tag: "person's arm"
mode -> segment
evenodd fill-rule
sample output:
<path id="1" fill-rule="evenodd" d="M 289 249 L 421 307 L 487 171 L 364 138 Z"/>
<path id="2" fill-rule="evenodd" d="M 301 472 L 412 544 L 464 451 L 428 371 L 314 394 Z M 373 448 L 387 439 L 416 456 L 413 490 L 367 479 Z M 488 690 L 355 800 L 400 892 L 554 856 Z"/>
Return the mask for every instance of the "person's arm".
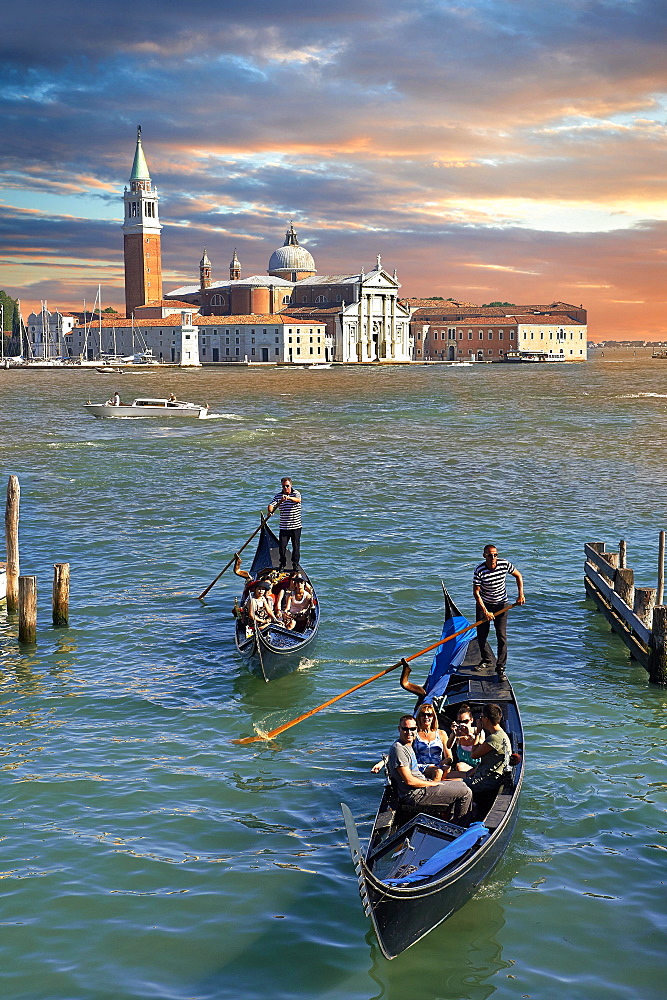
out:
<path id="1" fill-rule="evenodd" d="M 486 754 L 492 751 L 493 748 L 485 742 L 484 743 L 476 744 L 472 746 L 470 750 L 470 754 L 473 759 L 478 759 L 482 757 Z"/>
<path id="2" fill-rule="evenodd" d="M 241 566 L 241 558 L 239 554 L 235 552 L 235 561 L 233 571 L 236 575 L 248 580 L 252 578 L 249 572 L 240 568 Z"/>
<path id="3" fill-rule="evenodd" d="M 403 666 L 400 680 L 400 684 L 403 689 L 422 698 L 425 696 L 426 692 L 424 688 L 412 682 L 408 679 L 411 672 L 411 668 L 406 660 L 402 658 L 401 662 Z"/>
<path id="4" fill-rule="evenodd" d="M 485 618 L 490 619 L 494 616 L 490 613 L 487 609 L 484 604 L 481 595 L 481 585 L 473 583 L 473 593 L 477 605 L 480 609 Z"/>
<path id="5" fill-rule="evenodd" d="M 443 745 L 443 761 L 449 764 L 453 763 L 453 754 L 449 745 L 447 734 L 443 730 L 439 730 L 439 734 L 441 741 Z"/>
<path id="6" fill-rule="evenodd" d="M 517 583 L 518 594 L 517 599 L 517 603 L 521 605 L 525 604 L 524 588 L 523 583 L 523 579 L 521 573 L 515 569 L 511 574 L 515 579 Z"/>
<path id="7" fill-rule="evenodd" d="M 430 780 L 425 778 L 418 778 L 414 775 L 409 767 L 405 766 L 399 766 L 397 770 L 404 784 L 409 787 L 426 787 L 434 785 L 440 785 L 439 781 Z"/>
<path id="8" fill-rule="evenodd" d="M 272 600 L 264 596 L 264 604 L 269 617 L 275 621 L 279 621 L 275 613 L 275 608 L 274 604 Z"/>

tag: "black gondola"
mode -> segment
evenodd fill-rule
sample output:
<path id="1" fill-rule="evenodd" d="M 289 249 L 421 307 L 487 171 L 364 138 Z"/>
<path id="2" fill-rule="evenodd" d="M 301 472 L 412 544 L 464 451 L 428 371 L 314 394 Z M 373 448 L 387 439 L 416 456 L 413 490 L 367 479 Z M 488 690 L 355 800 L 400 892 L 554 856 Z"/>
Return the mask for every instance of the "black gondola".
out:
<path id="1" fill-rule="evenodd" d="M 410 814 L 399 803 L 391 784 L 386 785 L 367 849 L 363 852 L 350 810 L 343 804 L 342 809 L 364 909 L 372 921 L 382 953 L 390 960 L 421 939 L 463 905 L 500 860 L 509 842 L 517 819 L 523 774 L 523 731 L 514 693 L 506 678 L 498 679 L 493 667 L 475 667 L 479 654 L 475 643 L 474 650 L 462 651 L 463 662 L 435 684 L 425 700 L 432 701 L 439 715 L 441 727 L 447 730 L 454 719 L 459 705 L 467 701 L 477 715 L 485 703 L 496 702 L 503 711 L 503 728 L 509 737 L 513 753 L 499 789 L 475 803 L 475 821 L 467 829 L 426 813 Z M 465 622 L 445 590 L 446 604 L 444 634 L 457 614 Z M 486 656 L 492 659 L 491 650 L 487 647 Z"/>
<path id="2" fill-rule="evenodd" d="M 247 622 L 245 615 L 237 614 L 235 634 L 236 645 L 239 652 L 248 662 L 250 670 L 268 681 L 297 667 L 307 648 L 313 643 L 319 626 L 320 606 L 313 586 L 314 605 L 309 614 L 307 625 L 302 631 L 292 631 L 281 625 L 272 624 L 264 629 L 254 628 Z M 255 555 L 249 572 L 253 580 L 263 576 L 267 571 L 276 570 L 279 565 L 279 540 L 263 520 Z M 303 567 L 299 565 L 290 567 L 298 570 L 307 582 L 313 585 Z"/>

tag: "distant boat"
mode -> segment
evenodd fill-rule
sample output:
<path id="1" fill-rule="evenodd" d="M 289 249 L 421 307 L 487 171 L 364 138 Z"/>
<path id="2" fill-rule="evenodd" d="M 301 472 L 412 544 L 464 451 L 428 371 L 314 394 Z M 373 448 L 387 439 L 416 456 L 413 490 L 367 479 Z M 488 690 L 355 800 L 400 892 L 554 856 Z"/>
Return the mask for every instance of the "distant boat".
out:
<path id="1" fill-rule="evenodd" d="M 207 416 L 209 408 L 207 404 L 202 405 L 171 399 L 149 398 L 139 398 L 134 400 L 132 404 L 125 404 L 115 405 L 111 402 L 100 404 L 86 403 L 85 407 L 86 411 L 96 418 L 122 418 L 126 417 L 135 418 L 197 418 L 201 419 Z"/>
<path id="2" fill-rule="evenodd" d="M 328 369 L 332 367 L 332 363 L 315 363 L 306 366 L 307 369 L 311 370 L 315 370 Z"/>
<path id="3" fill-rule="evenodd" d="M 538 363 L 565 362 L 565 356 L 562 354 L 554 354 L 538 351 L 508 351 L 502 360 L 506 363 Z"/>

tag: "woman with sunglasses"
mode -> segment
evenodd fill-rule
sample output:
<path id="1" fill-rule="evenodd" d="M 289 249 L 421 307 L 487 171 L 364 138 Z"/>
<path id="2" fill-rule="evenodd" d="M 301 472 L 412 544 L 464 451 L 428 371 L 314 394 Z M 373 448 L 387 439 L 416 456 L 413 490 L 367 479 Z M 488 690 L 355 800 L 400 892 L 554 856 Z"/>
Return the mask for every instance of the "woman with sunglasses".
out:
<path id="1" fill-rule="evenodd" d="M 439 726 L 437 714 L 433 706 L 428 703 L 423 703 L 419 708 L 415 717 L 417 732 L 414 740 L 413 747 L 419 768 L 426 778 L 434 780 L 441 780 L 450 770 L 453 758 L 451 751 L 447 745 L 448 741 L 447 735 Z"/>
<path id="2" fill-rule="evenodd" d="M 457 758 L 453 770 L 459 772 L 470 771 L 476 766 L 477 762 L 471 755 L 472 748 L 484 741 L 484 732 L 474 726 L 472 711 L 469 705 L 465 703 L 458 708 L 456 720 L 452 725 L 451 733 L 447 741 L 447 748 Z"/>

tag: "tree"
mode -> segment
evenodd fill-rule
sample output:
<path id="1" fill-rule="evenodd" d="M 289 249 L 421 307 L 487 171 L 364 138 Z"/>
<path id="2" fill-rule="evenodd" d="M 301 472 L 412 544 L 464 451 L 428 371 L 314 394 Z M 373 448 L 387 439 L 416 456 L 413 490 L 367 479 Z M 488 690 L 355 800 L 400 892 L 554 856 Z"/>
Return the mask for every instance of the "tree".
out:
<path id="1" fill-rule="evenodd" d="M 494 301 L 488 303 L 482 304 L 482 308 L 489 307 L 514 307 L 516 303 L 498 301 Z"/>
<path id="2" fill-rule="evenodd" d="M 116 310 L 112 307 L 109 306 L 103 310 L 103 313 L 109 314 L 118 315 L 117 310 Z"/>

